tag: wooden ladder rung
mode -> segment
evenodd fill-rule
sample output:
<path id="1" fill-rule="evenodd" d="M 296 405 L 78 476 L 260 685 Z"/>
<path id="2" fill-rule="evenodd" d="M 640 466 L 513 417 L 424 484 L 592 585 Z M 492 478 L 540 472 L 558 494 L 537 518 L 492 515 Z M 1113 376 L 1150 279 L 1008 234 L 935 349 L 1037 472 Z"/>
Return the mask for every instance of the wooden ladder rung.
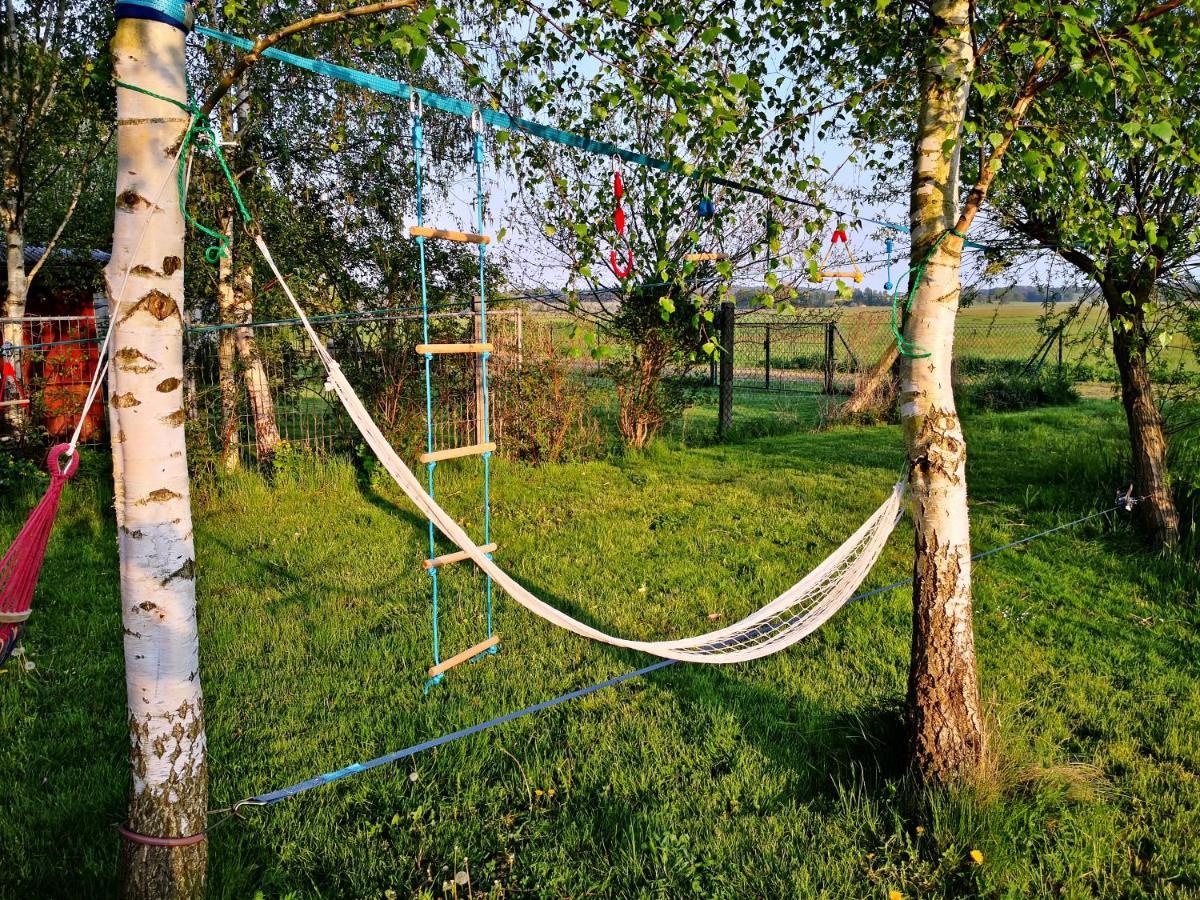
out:
<path id="1" fill-rule="evenodd" d="M 493 343 L 459 343 L 437 344 L 418 344 L 415 351 L 419 354 L 451 354 L 488 353 L 493 352 Z"/>
<path id="2" fill-rule="evenodd" d="M 454 667 L 500 644 L 500 635 L 493 636 L 463 651 L 448 659 L 429 668 L 428 673 L 429 677 L 433 678 Z"/>
<path id="3" fill-rule="evenodd" d="M 715 261 L 722 260 L 726 258 L 725 254 L 721 253 L 692 253 L 684 255 L 684 261 L 691 262 L 696 262 Z"/>
<path id="4" fill-rule="evenodd" d="M 420 461 L 426 463 L 475 455 L 481 455 L 489 452 L 493 452 L 497 449 L 497 445 L 494 441 L 486 443 L 467 446 L 434 451 L 421 454 Z"/>
<path id="5" fill-rule="evenodd" d="M 421 226 L 411 226 L 409 232 L 409 237 L 424 237 L 444 239 L 454 242 L 480 244 L 490 244 L 490 238 L 486 235 L 445 230 Z"/>
<path id="6" fill-rule="evenodd" d="M 466 560 L 470 558 L 470 554 L 465 551 L 458 551 L 422 561 L 425 569 L 431 569 Z M 488 543 L 490 544 L 481 545 L 479 549 L 486 554 L 495 552 L 499 546 L 495 543 Z"/>
<path id="7" fill-rule="evenodd" d="M 19 399 L 15 400 L 4 401 L 0 402 L 0 408 L 16 406 L 29 405 L 30 401 L 29 399 Z"/>

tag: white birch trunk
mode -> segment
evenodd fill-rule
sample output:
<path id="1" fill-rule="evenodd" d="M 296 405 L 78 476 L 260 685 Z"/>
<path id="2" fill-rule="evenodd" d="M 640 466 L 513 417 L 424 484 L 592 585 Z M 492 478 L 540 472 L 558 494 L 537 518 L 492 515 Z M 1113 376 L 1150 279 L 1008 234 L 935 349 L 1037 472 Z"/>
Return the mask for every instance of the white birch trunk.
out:
<path id="1" fill-rule="evenodd" d="M 228 328 L 218 332 L 218 367 L 221 416 L 221 457 L 223 469 L 234 472 L 240 466 L 238 413 L 239 397 L 235 368 L 236 354 L 234 332 Z M 233 228 L 233 210 L 227 210 L 221 230 L 230 240 L 230 253 L 219 260 L 217 286 L 218 322 L 223 325 L 234 324 L 235 306 L 232 248 Z"/>
<path id="2" fill-rule="evenodd" d="M 199 676 L 192 532 L 183 409 L 183 272 L 184 232 L 173 162 L 187 123 L 186 115 L 173 105 L 130 90 L 118 89 L 118 173 L 112 261 L 106 271 L 114 327 L 110 395 L 113 422 L 114 476 L 118 481 L 121 588 L 132 775 L 127 828 L 150 837 L 186 837 L 206 830 L 207 780 L 203 707 Z M 118 22 L 112 49 L 116 79 L 184 101 L 184 33 L 166 24 L 125 18 Z M 125 840 L 124 891 L 127 897 L 201 897 L 204 889 L 207 842 L 185 847 L 156 847 Z M 127 270 L 131 273 L 123 295 L 117 298 Z"/>
<path id="3" fill-rule="evenodd" d="M 7 204 L 0 212 L 5 232 L 7 277 L 3 314 L 4 318 L 20 318 L 25 315 L 28 286 L 26 275 L 24 255 L 24 234 L 18 219 L 14 200 L 11 206 Z M 9 323 L 4 325 L 0 334 L 0 343 L 18 347 L 24 343 L 23 327 L 18 323 Z M 12 427 L 19 427 L 27 420 L 26 406 L 11 406 L 0 411 Z M 8 358 L 20 378 L 22 371 L 21 355 L 15 351 Z M 15 198 L 16 185 L 8 185 L 10 175 L 6 180 L 6 194 L 10 191 Z"/>
<path id="4" fill-rule="evenodd" d="M 986 748 L 980 705 L 972 620 L 970 543 L 966 478 L 966 446 L 953 395 L 951 376 L 955 322 L 960 296 L 961 239 L 951 235 L 944 238 L 925 268 L 904 331 L 909 342 L 930 355 L 926 358 L 904 358 L 900 389 L 901 415 L 909 460 L 915 535 L 913 641 L 906 714 L 913 771 L 927 783 L 946 783 L 971 779 L 978 771 Z M 968 27 L 969 0 L 934 0 L 929 13 L 934 27 L 922 77 L 922 94 L 910 206 L 914 266 L 959 218 L 958 174 L 959 144 L 974 64 Z"/>
<path id="5" fill-rule="evenodd" d="M 257 455 L 260 461 L 268 461 L 273 455 L 280 441 L 275 409 L 269 381 L 259 353 L 253 329 L 249 327 L 240 327 L 235 330 L 237 351 L 245 385 L 255 433 Z M 249 325 L 253 320 L 253 271 L 248 262 L 239 267 L 233 282 L 237 321 L 241 326 Z"/>

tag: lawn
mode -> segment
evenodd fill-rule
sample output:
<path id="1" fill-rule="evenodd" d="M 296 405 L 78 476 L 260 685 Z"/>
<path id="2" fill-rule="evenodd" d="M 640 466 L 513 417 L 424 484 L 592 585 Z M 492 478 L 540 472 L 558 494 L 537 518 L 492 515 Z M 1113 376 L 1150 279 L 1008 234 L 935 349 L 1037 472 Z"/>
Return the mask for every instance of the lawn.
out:
<path id="1" fill-rule="evenodd" d="M 902 589 L 848 607 L 805 643 L 764 661 L 728 667 L 678 666 L 248 815 L 244 822 L 214 817 L 210 866 L 213 897 L 455 896 L 442 887 L 458 870 L 471 874 L 456 896 L 829 896 L 1197 896 L 1200 884 L 1200 643 L 1194 570 L 1146 555 L 1121 520 L 1100 519 L 977 564 L 975 598 L 979 656 L 997 763 L 990 794 L 917 800 L 901 778 L 900 712 L 909 648 L 909 598 Z M 420 691 L 429 662 L 428 577 L 421 568 L 425 527 L 389 483 L 367 482 L 346 463 L 297 460 L 271 484 L 252 474 L 231 479 L 195 501 L 200 627 L 214 807 L 416 742 L 647 664 L 647 658 L 565 634 L 499 597 L 500 654 L 457 670 L 427 696 Z M 678 434 L 641 455 L 538 469 L 497 461 L 493 527 L 503 564 L 550 601 L 613 632 L 646 638 L 693 633 L 756 607 L 821 559 L 877 505 L 900 471 L 898 429 L 773 430 L 766 406 L 725 445 L 706 440 L 712 410 L 699 409 Z M 67 494 L 47 559 L 24 659 L 9 661 L 0 677 L 0 896 L 109 896 L 113 893 L 127 775 L 117 566 L 103 455 L 96 451 Z M 1112 504 L 1111 461 L 1125 434 L 1118 405 L 1097 400 L 1066 408 L 968 419 L 974 542 L 980 550 Z M 446 577 L 442 638 L 449 653 L 482 637 L 482 599 L 477 577 L 462 568 Z M 440 466 L 442 501 L 469 521 L 478 521 L 476 463 Z M 886 584 L 909 574 L 912 531 L 903 521 L 867 586 Z M 32 496 L 0 500 L 0 538 L 12 536 Z"/>

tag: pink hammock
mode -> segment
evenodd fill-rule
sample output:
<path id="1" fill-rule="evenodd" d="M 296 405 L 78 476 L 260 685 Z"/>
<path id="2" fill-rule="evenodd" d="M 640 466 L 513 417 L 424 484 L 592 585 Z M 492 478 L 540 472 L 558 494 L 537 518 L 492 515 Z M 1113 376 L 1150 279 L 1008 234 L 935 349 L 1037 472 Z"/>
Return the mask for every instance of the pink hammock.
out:
<path id="1" fill-rule="evenodd" d="M 44 496 L 31 513 L 26 523 L 0 561 L 0 664 L 7 659 L 19 638 L 23 624 L 29 618 L 31 602 L 64 486 L 77 470 L 79 463 L 78 453 L 70 455 L 65 469 L 60 466 L 61 459 L 69 450 L 69 444 L 60 444 L 52 448 L 48 455 L 47 464 L 51 477 L 51 482 Z"/>

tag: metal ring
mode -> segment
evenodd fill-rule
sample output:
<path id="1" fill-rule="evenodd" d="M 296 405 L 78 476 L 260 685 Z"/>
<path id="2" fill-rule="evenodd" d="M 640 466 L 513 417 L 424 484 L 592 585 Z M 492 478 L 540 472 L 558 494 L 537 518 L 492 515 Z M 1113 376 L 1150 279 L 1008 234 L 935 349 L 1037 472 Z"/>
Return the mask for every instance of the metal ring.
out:
<path id="1" fill-rule="evenodd" d="M 409 104 L 410 112 L 414 117 L 419 118 L 423 111 L 423 102 L 419 93 L 416 89 L 412 89 L 409 98 Z"/>
<path id="2" fill-rule="evenodd" d="M 474 133 L 478 134 L 482 132 L 483 127 L 483 123 L 481 111 L 478 107 L 474 107 L 471 116 L 471 128 Z"/>

